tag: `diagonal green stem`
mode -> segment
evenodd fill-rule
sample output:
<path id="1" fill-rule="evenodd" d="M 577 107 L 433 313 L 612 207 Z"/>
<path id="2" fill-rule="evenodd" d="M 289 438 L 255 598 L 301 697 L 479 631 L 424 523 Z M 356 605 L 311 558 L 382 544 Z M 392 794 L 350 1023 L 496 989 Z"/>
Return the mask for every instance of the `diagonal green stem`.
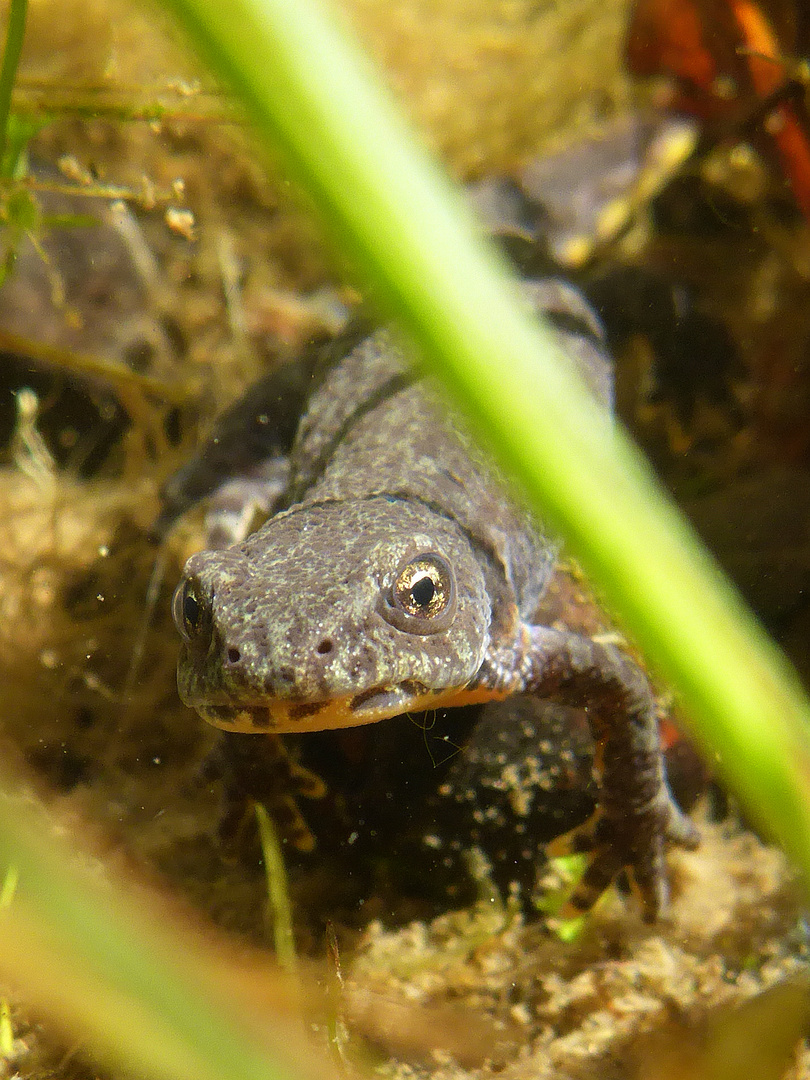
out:
<path id="1" fill-rule="evenodd" d="M 396 320 L 466 408 L 504 463 L 550 520 L 564 531 L 575 551 L 652 660 L 678 688 L 695 721 L 695 733 L 758 822 L 782 842 L 810 879 L 810 710 L 794 673 L 763 633 L 658 486 L 645 462 L 622 434 L 611 434 L 561 359 L 548 333 L 537 329 L 515 305 L 512 289 L 492 254 L 476 242 L 468 213 L 442 176 L 417 147 L 368 66 L 315 0 L 165 0 L 217 72 L 238 92 L 266 146 L 276 152 L 319 209 L 335 241 L 354 264 L 382 311 Z"/>
<path id="2" fill-rule="evenodd" d="M 267 1016 L 260 1036 L 254 1021 L 242 1022 L 240 998 L 218 984 L 227 971 L 226 954 L 216 959 L 197 948 L 193 934 L 180 935 L 182 924 L 174 921 L 154 898 L 125 877 L 116 887 L 100 873 L 96 855 L 70 853 L 54 835 L 52 823 L 34 810 L 31 799 L 0 766 L 0 868 L 12 867 L 19 881 L 12 904 L 0 914 L 0 971 L 14 984 L 26 978 L 39 1003 L 76 1025 L 108 1062 L 125 1068 L 127 1074 L 166 1080 L 292 1080 L 332 1080 L 319 1063 L 304 1065 L 307 1046 L 297 1025 L 291 1032 L 283 1017 Z M 283 1000 L 273 970 L 268 970 L 267 993 Z"/>
<path id="3" fill-rule="evenodd" d="M 24 38 L 27 12 L 27 0 L 11 0 L 5 46 L 0 74 L 0 170 L 5 156 L 12 94 Z"/>

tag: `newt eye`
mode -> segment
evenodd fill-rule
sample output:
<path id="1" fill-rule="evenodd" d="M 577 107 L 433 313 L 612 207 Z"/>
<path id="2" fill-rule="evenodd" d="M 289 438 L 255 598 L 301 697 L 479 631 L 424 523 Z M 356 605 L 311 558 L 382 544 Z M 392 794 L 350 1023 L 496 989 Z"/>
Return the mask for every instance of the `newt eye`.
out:
<path id="1" fill-rule="evenodd" d="M 452 596 L 453 586 L 452 576 L 449 567 L 444 560 L 433 554 L 412 561 L 399 571 L 394 587 L 394 600 L 407 614 L 431 619 L 442 612 L 447 606 Z"/>
<path id="2" fill-rule="evenodd" d="M 447 628 L 455 613 L 456 601 L 456 590 L 453 572 L 448 562 L 436 553 L 427 553 L 404 563 L 397 571 L 389 600 L 383 612 L 387 619 L 399 629 L 419 633 L 433 633 Z"/>
<path id="3" fill-rule="evenodd" d="M 194 583 L 190 580 L 185 580 L 179 584 L 174 593 L 172 601 L 172 616 L 177 629 L 184 641 L 189 642 L 192 636 L 199 630 L 202 620 L 202 605 L 195 594 Z"/>

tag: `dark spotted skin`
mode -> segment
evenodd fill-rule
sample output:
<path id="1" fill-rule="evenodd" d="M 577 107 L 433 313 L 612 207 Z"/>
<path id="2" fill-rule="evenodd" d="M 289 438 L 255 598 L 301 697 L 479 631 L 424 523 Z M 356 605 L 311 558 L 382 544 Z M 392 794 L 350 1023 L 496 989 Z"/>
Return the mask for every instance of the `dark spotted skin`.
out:
<path id="1" fill-rule="evenodd" d="M 227 549 L 200 553 L 189 560 L 175 598 L 175 618 L 184 641 L 178 668 L 180 696 L 207 720 L 227 730 L 278 734 L 356 726 L 411 711 L 492 701 L 523 692 L 585 709 L 595 743 L 598 808 L 592 819 L 569 837 L 569 847 L 590 852 L 589 866 L 571 904 L 586 910 L 622 869 L 628 871 L 648 919 L 656 918 L 667 898 L 665 851 L 668 842 L 695 843 L 695 831 L 672 800 L 665 778 L 654 701 L 644 673 L 619 649 L 564 630 L 532 624 L 531 617 L 554 569 L 558 545 L 521 505 L 429 381 L 416 375 L 391 333 L 382 330 L 357 343 L 325 375 L 310 398 L 291 449 L 288 484 L 275 515 L 247 539 Z M 530 302 L 551 314 L 564 349 L 609 411 L 610 375 L 597 324 L 572 288 L 545 279 L 526 287 Z"/>

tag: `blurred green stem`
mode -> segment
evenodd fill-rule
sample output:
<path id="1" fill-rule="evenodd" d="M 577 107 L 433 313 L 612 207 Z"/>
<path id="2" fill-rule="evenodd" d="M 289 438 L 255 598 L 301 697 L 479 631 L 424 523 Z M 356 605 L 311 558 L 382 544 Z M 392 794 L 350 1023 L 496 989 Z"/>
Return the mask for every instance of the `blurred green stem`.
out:
<path id="1" fill-rule="evenodd" d="M 297 957 L 286 869 L 281 846 L 275 825 L 263 804 L 257 803 L 255 808 L 265 869 L 268 896 L 267 903 L 267 918 L 270 923 L 277 962 L 284 971 L 294 977 L 297 967 Z"/>
<path id="2" fill-rule="evenodd" d="M 222 984 L 225 957 L 201 951 L 175 911 L 176 921 L 147 890 L 125 877 L 118 885 L 108 880 L 96 853 L 68 851 L 65 837 L 56 838 L 52 824 L 18 783 L 0 767 L 0 867 L 12 865 L 17 885 L 13 901 L 0 913 L 0 975 L 11 985 L 24 987 L 26 996 L 87 1039 L 104 1060 L 133 1075 L 172 1080 L 311 1080 L 315 1076 L 329 1080 L 321 1062 L 304 1062 L 307 1048 L 296 1020 L 291 1026 L 282 1015 L 266 1015 L 259 1035 L 253 1012 L 240 1008 L 240 995 L 228 992 Z M 271 1001 L 279 980 L 268 967 L 266 989 Z M 82 843 L 73 820 L 69 837 L 77 848 Z"/>
<path id="3" fill-rule="evenodd" d="M 24 38 L 27 12 L 27 0 L 11 0 L 10 5 L 6 38 L 0 75 L 0 169 L 5 155 L 12 94 Z"/>
<path id="4" fill-rule="evenodd" d="M 334 241 L 353 264 L 383 314 L 392 317 L 441 376 L 534 502 L 565 534 L 575 552 L 651 658 L 680 691 L 704 748 L 761 824 L 784 844 L 810 881 L 810 713 L 795 674 L 759 628 L 664 495 L 637 450 L 603 421 L 559 354 L 549 333 L 536 327 L 516 304 L 513 288 L 493 254 L 475 239 L 472 219 L 457 194 L 417 146 L 362 55 L 344 37 L 315 0 L 164 0 L 218 73 L 236 90 L 267 147 L 277 153 L 319 210 Z"/>

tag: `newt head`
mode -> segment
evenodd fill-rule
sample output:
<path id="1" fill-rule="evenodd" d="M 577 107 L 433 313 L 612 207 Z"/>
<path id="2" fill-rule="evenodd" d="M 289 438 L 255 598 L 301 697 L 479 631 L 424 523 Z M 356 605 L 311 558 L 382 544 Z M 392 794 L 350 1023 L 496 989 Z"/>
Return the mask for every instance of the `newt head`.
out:
<path id="1" fill-rule="evenodd" d="M 299 505 L 273 519 L 238 547 L 194 555 L 188 562 L 173 601 L 174 618 L 184 642 L 178 666 L 178 685 L 182 700 L 215 726 L 242 732 L 287 732 L 353 726 L 450 702 L 478 671 L 489 646 L 490 608 L 482 559 L 458 525 L 423 504 L 381 496 L 343 502 Z"/>

